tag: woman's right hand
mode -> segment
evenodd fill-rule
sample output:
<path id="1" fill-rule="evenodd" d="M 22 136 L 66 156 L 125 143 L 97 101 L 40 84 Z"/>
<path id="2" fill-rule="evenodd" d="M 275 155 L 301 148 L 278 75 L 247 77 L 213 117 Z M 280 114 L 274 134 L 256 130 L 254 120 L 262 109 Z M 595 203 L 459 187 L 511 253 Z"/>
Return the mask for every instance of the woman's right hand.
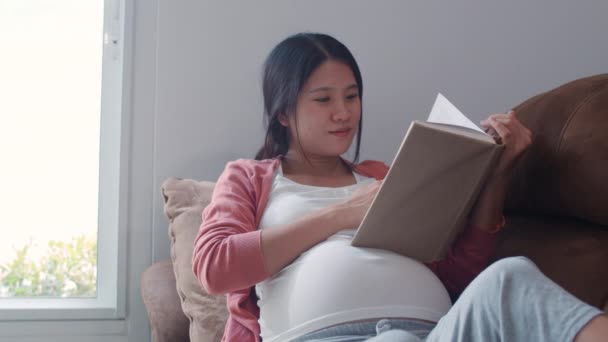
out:
<path id="1" fill-rule="evenodd" d="M 375 181 L 356 190 L 350 197 L 339 202 L 308 214 L 282 226 L 271 229 L 263 229 L 261 233 L 262 245 L 265 266 L 270 275 L 275 274 L 305 251 L 341 230 L 358 228 L 382 183 L 381 181 Z"/>
<path id="2" fill-rule="evenodd" d="M 337 230 L 350 229 L 356 229 L 361 223 L 379 189 L 383 181 L 377 180 L 372 183 L 361 187 L 354 192 L 349 198 L 335 204 L 333 209 L 336 210 L 339 215 L 337 219 L 339 220 L 339 224 L 335 225 L 340 229 Z"/>

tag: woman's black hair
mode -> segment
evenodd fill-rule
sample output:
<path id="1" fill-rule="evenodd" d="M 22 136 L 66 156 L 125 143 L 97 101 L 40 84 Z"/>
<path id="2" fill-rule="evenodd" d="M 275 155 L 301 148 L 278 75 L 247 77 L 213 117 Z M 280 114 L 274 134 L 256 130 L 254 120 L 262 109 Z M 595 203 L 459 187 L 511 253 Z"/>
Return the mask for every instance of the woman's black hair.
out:
<path id="1" fill-rule="evenodd" d="M 329 35 L 317 33 L 300 33 L 289 37 L 278 44 L 271 52 L 264 63 L 263 78 L 264 118 L 266 129 L 265 142 L 255 156 L 256 160 L 271 158 L 287 153 L 289 145 L 288 128 L 279 123 L 279 114 L 295 113 L 298 96 L 305 83 L 312 73 L 324 62 L 330 60 L 340 61 L 350 67 L 354 75 L 357 85 L 360 99 L 362 99 L 363 91 L 362 79 L 357 63 L 348 48 L 337 40 Z M 358 129 L 354 162 L 358 162 L 362 129 L 362 114 Z"/>

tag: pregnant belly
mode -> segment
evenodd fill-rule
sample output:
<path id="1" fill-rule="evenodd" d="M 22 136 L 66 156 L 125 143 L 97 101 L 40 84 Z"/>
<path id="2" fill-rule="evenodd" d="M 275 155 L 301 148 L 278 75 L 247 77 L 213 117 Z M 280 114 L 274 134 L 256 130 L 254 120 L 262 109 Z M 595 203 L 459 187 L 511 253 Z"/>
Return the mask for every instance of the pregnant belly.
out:
<path id="1" fill-rule="evenodd" d="M 339 320 L 352 320 L 376 317 L 408 317 L 436 321 L 449 310 L 451 303 L 447 292 L 438 278 L 424 265 L 412 259 L 385 250 L 351 247 L 349 239 L 336 237 L 328 240 L 312 248 L 275 276 L 259 286 L 261 297 L 260 305 L 262 317 L 276 316 L 269 321 L 277 323 L 282 322 L 283 327 L 275 327 L 279 331 L 325 317 L 333 317 Z M 282 318 L 276 317 L 280 311 Z"/>

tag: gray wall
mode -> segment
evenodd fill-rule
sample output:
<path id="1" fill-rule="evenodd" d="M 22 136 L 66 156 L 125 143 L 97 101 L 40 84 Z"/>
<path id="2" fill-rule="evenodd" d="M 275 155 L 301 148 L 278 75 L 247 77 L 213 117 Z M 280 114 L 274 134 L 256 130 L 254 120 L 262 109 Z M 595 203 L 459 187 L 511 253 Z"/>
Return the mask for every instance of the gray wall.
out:
<path id="1" fill-rule="evenodd" d="M 346 44 L 358 60 L 364 79 L 364 124 L 362 156 L 390 162 L 410 121 L 425 118 L 437 92 L 441 92 L 476 122 L 490 113 L 504 111 L 535 94 L 576 78 L 608 71 L 608 2 L 551 0 L 535 1 L 296 1 L 252 1 L 226 2 L 157 0 L 155 32 L 139 32 L 140 39 L 153 39 L 155 46 L 136 51 L 134 65 L 148 65 L 139 69 L 152 75 L 139 74 L 135 87 L 135 110 L 145 110 L 149 121 L 144 125 L 153 125 L 153 140 L 147 150 L 139 150 L 152 157 L 153 259 L 157 261 L 169 257 L 169 243 L 159 187 L 165 178 L 171 176 L 204 180 L 215 180 L 228 160 L 252 156 L 262 142 L 262 106 L 260 84 L 261 64 L 272 47 L 287 35 L 300 31 L 317 31 L 332 34 Z M 149 11 L 148 4 L 140 0 L 137 11 Z M 148 91 L 137 90 L 138 84 Z"/>

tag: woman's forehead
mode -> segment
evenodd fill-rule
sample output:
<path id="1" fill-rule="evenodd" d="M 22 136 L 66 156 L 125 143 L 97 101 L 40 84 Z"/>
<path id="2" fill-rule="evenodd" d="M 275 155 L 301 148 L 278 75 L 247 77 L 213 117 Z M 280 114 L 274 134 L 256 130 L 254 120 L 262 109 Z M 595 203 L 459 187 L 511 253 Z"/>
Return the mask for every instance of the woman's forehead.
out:
<path id="1" fill-rule="evenodd" d="M 310 93 L 334 90 L 348 90 L 352 88 L 356 88 L 357 86 L 355 78 L 351 69 L 348 65 L 342 62 L 332 60 L 328 60 L 321 64 L 310 76 L 306 82 L 302 90 L 305 92 Z"/>

